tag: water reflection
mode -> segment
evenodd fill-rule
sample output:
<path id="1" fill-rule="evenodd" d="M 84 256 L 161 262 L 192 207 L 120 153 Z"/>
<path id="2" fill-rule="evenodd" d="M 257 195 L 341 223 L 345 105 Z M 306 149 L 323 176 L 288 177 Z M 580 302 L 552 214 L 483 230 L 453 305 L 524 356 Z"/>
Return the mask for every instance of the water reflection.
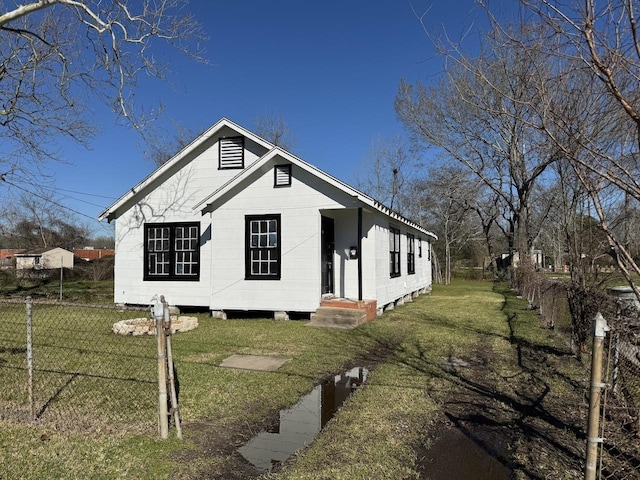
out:
<path id="1" fill-rule="evenodd" d="M 511 470 L 490 453 L 482 448 L 460 430 L 456 428 L 451 428 L 440 435 L 429 450 L 423 466 L 425 477 L 434 480 L 456 480 L 463 479 L 486 480 L 507 480 L 511 478 Z"/>
<path id="2" fill-rule="evenodd" d="M 300 399 L 296 405 L 290 409 L 280 411 L 279 423 L 269 431 L 263 431 L 253 438 L 246 444 L 239 448 L 239 452 L 260 471 L 268 471 L 274 465 L 285 461 L 295 452 L 309 444 L 318 434 L 352 392 L 366 380 L 368 369 L 361 367 L 357 367 L 322 384 L 318 385 L 308 394 Z"/>

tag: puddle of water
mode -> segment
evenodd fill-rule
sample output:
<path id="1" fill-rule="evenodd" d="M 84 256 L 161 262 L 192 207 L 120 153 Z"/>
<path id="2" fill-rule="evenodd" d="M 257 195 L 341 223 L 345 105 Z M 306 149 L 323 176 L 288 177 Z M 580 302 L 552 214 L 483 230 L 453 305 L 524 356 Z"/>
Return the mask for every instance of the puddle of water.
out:
<path id="1" fill-rule="evenodd" d="M 311 392 L 300 399 L 296 405 L 289 409 L 280 411 L 279 423 L 269 431 L 264 431 L 255 436 L 246 444 L 237 450 L 262 473 L 268 471 L 275 465 L 285 461 L 297 451 L 309 444 L 318 434 L 352 392 L 366 380 L 368 369 L 361 367 L 357 367 L 322 384 L 316 386 Z"/>
<path id="2" fill-rule="evenodd" d="M 463 479 L 486 480 L 510 480 L 512 471 L 479 446 L 459 429 L 451 428 L 443 433 L 434 443 L 430 449 L 424 463 L 425 477 L 434 480 L 458 480 Z"/>

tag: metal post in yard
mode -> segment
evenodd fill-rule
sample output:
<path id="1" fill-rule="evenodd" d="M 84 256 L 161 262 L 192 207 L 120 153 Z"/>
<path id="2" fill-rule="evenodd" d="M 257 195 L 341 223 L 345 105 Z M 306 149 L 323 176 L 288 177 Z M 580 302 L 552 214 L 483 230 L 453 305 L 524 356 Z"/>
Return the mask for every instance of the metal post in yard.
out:
<path id="1" fill-rule="evenodd" d="M 172 343 L 171 318 L 167 302 L 161 297 L 163 299 L 164 311 L 164 323 L 167 358 L 168 376 L 169 391 L 171 404 L 171 415 L 173 415 L 176 430 L 177 438 L 181 439 L 183 438 L 180 419 L 175 377 L 172 349 Z"/>
<path id="2" fill-rule="evenodd" d="M 26 299 L 27 330 L 27 355 L 28 377 L 28 396 L 30 412 L 30 418 L 35 421 L 35 414 L 33 390 L 33 359 L 32 314 L 32 299 L 30 295 Z"/>
<path id="3" fill-rule="evenodd" d="M 603 442 L 603 438 L 598 436 L 600 419 L 600 407 L 603 388 L 606 386 L 602 381 L 602 370 L 603 348 L 604 339 L 609 328 L 603 316 L 598 312 L 593 321 L 593 341 L 591 371 L 591 379 L 589 405 L 588 425 L 587 432 L 587 445 L 584 480 L 595 480 L 597 472 L 598 445 Z"/>
<path id="4" fill-rule="evenodd" d="M 164 439 L 168 438 L 168 419 L 167 396 L 166 348 L 165 337 L 163 329 L 164 313 L 165 306 L 160 298 L 156 298 L 153 308 L 153 313 L 156 325 L 157 351 L 158 381 L 158 402 L 159 430 L 161 438 Z"/>

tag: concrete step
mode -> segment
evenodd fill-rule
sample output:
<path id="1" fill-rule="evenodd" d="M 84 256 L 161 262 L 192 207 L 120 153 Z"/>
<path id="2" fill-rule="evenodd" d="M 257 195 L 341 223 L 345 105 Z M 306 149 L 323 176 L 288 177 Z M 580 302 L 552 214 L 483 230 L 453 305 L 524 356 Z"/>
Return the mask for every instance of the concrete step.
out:
<path id="1" fill-rule="evenodd" d="M 312 326 L 318 326 L 344 328 L 354 328 L 359 325 L 366 322 L 366 311 L 357 309 L 329 307 L 319 307 L 316 311 L 309 325 Z"/>

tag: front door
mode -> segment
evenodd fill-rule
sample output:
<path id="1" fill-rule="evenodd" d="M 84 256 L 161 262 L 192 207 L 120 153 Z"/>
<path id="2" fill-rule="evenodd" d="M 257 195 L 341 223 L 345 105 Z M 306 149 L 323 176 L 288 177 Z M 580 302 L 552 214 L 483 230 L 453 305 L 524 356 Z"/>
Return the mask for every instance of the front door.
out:
<path id="1" fill-rule="evenodd" d="M 334 239 L 334 219 L 322 216 L 321 219 L 321 256 L 322 294 L 327 294 L 334 293 L 334 252 L 335 248 Z"/>

